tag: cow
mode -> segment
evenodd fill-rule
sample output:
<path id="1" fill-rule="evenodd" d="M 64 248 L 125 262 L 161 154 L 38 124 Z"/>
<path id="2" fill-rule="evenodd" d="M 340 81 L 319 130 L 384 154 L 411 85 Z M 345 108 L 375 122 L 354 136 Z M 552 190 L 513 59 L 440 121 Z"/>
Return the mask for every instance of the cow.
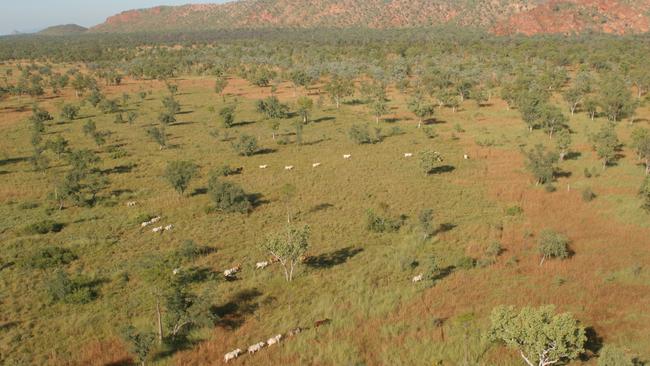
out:
<path id="1" fill-rule="evenodd" d="M 279 343 L 282 338 L 282 336 L 283 335 L 279 334 L 273 337 L 268 339 L 267 342 L 267 346 L 270 346 L 274 344 Z"/>
<path id="2" fill-rule="evenodd" d="M 418 275 L 412 278 L 412 282 L 415 283 L 419 282 L 423 280 L 424 276 L 425 275 L 421 274 L 419 275 Z"/>
<path id="3" fill-rule="evenodd" d="M 240 349 L 236 349 L 224 355 L 224 362 L 228 363 L 230 361 L 237 358 L 238 356 L 242 354 L 242 350 Z"/>
<path id="4" fill-rule="evenodd" d="M 265 342 L 260 342 L 258 343 L 257 343 L 248 347 L 248 352 L 249 354 L 253 354 L 261 350 L 266 344 Z"/>
<path id="5" fill-rule="evenodd" d="M 352 155 L 350 154 L 346 154 L 342 156 L 344 157 L 342 158 L 347 159 L 351 159 Z"/>

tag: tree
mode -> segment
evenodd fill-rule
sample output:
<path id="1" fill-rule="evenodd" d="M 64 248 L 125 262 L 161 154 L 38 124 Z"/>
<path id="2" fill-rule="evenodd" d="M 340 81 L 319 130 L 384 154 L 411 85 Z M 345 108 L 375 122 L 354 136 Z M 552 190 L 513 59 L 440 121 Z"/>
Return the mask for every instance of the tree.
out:
<path id="1" fill-rule="evenodd" d="M 234 125 L 235 117 L 234 113 L 235 111 L 235 107 L 233 106 L 226 106 L 228 107 L 224 107 L 219 111 L 219 115 L 225 128 L 230 128 Z"/>
<path id="2" fill-rule="evenodd" d="M 286 282 L 292 282 L 295 266 L 300 262 L 300 258 L 305 254 L 309 247 L 309 239 L 311 230 L 309 226 L 297 227 L 288 224 L 285 231 L 268 237 L 261 245 L 261 248 L 269 253 L 280 262 L 284 269 Z"/>
<path id="3" fill-rule="evenodd" d="M 330 97 L 335 103 L 337 109 L 340 109 L 340 105 L 343 98 L 345 98 L 354 94 L 354 83 L 352 79 L 335 76 L 325 86 L 325 90 Z"/>
<path id="4" fill-rule="evenodd" d="M 127 114 L 127 120 L 129 124 L 133 124 L 137 118 L 138 116 L 138 114 L 137 113 L 133 111 L 129 111 Z"/>
<path id="5" fill-rule="evenodd" d="M 381 117 L 382 116 L 388 112 L 388 106 L 385 100 L 383 99 L 376 99 L 371 102 L 370 107 L 375 118 L 376 123 L 378 124 Z"/>
<path id="6" fill-rule="evenodd" d="M 635 366 L 634 360 L 623 351 L 619 348 L 611 345 L 605 345 L 600 351 L 598 359 L 598 366 Z"/>
<path id="7" fill-rule="evenodd" d="M 549 134 L 549 138 L 552 139 L 554 132 L 561 129 L 566 128 L 566 124 L 568 120 L 559 108 L 549 104 L 544 106 L 541 110 L 540 120 L 543 130 Z"/>
<path id="8" fill-rule="evenodd" d="M 489 101 L 489 96 L 487 92 L 483 88 L 479 87 L 476 87 L 471 90 L 470 94 L 470 98 L 474 100 L 479 108 Z"/>
<path id="9" fill-rule="evenodd" d="M 420 128 L 424 118 L 430 118 L 434 115 L 435 108 L 432 104 L 426 103 L 424 99 L 421 95 L 417 95 L 412 99 L 408 102 L 408 108 L 418 119 L 418 128 Z"/>
<path id="10" fill-rule="evenodd" d="M 277 132 L 279 129 L 280 125 L 280 121 L 276 119 L 271 119 L 273 120 L 269 120 L 269 127 L 271 128 L 272 132 L 272 136 L 273 140 L 275 140 Z"/>
<path id="11" fill-rule="evenodd" d="M 291 205 L 292 201 L 295 196 L 296 192 L 296 187 L 290 184 L 286 184 L 281 187 L 280 194 L 280 199 L 284 204 L 286 208 L 287 214 L 287 223 L 290 224 L 292 215 L 291 212 Z"/>
<path id="12" fill-rule="evenodd" d="M 565 158 L 569 151 L 570 147 L 572 143 L 572 138 L 569 129 L 562 129 L 557 133 L 556 140 L 556 146 L 559 152 L 559 160 L 563 162 Z"/>
<path id="13" fill-rule="evenodd" d="M 159 144 L 160 151 L 166 148 L 167 146 L 167 134 L 164 125 L 163 126 L 157 127 L 152 127 L 147 130 L 147 133 L 153 140 Z"/>
<path id="14" fill-rule="evenodd" d="M 163 125 L 169 125 L 173 123 L 177 122 L 177 120 L 175 116 L 175 114 L 171 113 L 168 111 L 164 111 L 159 114 L 158 118 L 159 122 Z"/>
<path id="15" fill-rule="evenodd" d="M 217 210 L 229 213 L 246 213 L 251 211 L 252 207 L 252 203 L 249 197 L 241 187 L 234 183 L 221 181 L 218 174 L 213 172 L 210 177 L 208 187 L 209 194 Z"/>
<path id="16" fill-rule="evenodd" d="M 167 96 L 163 98 L 162 103 L 164 108 L 169 114 L 174 115 L 179 113 L 181 109 L 180 104 L 175 100 L 173 96 Z"/>
<path id="17" fill-rule="evenodd" d="M 103 94 L 97 89 L 93 89 L 92 93 L 85 99 L 95 108 L 97 107 L 104 98 Z"/>
<path id="18" fill-rule="evenodd" d="M 165 178 L 170 184 L 179 194 L 183 195 L 188 187 L 191 180 L 198 172 L 198 168 L 196 164 L 188 161 L 171 161 L 168 165 L 165 171 Z"/>
<path id="19" fill-rule="evenodd" d="M 147 358 L 152 350 L 154 345 L 155 335 L 149 332 L 142 332 L 138 331 L 135 327 L 130 326 L 123 330 L 123 337 L 130 347 L 131 352 L 136 355 L 138 360 L 142 366 L 145 366 Z"/>
<path id="20" fill-rule="evenodd" d="M 428 239 L 436 233 L 437 227 L 434 223 L 433 218 L 433 209 L 423 209 L 418 216 L 418 222 L 422 231 L 424 240 Z"/>
<path id="21" fill-rule="evenodd" d="M 544 107 L 544 102 L 539 96 L 528 93 L 520 97 L 517 103 L 520 112 L 523 120 L 526 124 L 531 133 L 534 129 L 539 127 L 539 123 L 542 118 Z"/>
<path id="22" fill-rule="evenodd" d="M 601 106 L 605 114 L 610 122 L 616 122 L 622 119 L 633 115 L 638 103 L 633 98 L 627 85 L 624 80 L 617 76 L 609 76 L 604 79 L 600 87 L 600 93 L 599 97 Z"/>
<path id="23" fill-rule="evenodd" d="M 568 247 L 569 243 L 569 239 L 565 236 L 549 229 L 542 231 L 539 236 L 538 245 L 538 249 L 539 253 L 542 257 L 540 264 L 541 266 L 547 258 L 552 258 L 565 259 L 569 257 L 569 251 Z"/>
<path id="24" fill-rule="evenodd" d="M 568 104 L 571 115 L 575 115 L 574 114 L 577 108 L 585 97 L 584 93 L 580 90 L 574 87 L 569 89 L 563 93 L 563 97 L 567 104 Z"/>
<path id="25" fill-rule="evenodd" d="M 280 103 L 279 99 L 275 96 L 271 96 L 263 100 L 258 100 L 256 104 L 256 110 L 260 113 L 265 114 L 266 118 L 273 119 L 279 119 L 286 118 L 288 114 L 289 107 L 285 104 Z"/>
<path id="26" fill-rule="evenodd" d="M 107 114 L 117 113 L 120 109 L 119 110 L 119 105 L 117 101 L 113 99 L 105 99 L 100 102 L 98 106 L 102 113 Z"/>
<path id="27" fill-rule="evenodd" d="M 307 87 L 313 80 L 308 73 L 303 70 L 294 70 L 289 74 L 289 78 L 293 85 L 294 93 L 294 97 L 296 94 L 296 89 L 299 87 Z"/>
<path id="28" fill-rule="evenodd" d="M 641 208 L 645 210 L 646 212 L 650 213 L 650 176 L 646 176 L 641 187 L 639 191 L 639 195 L 643 201 L 642 204 Z"/>
<path id="29" fill-rule="evenodd" d="M 60 158 L 61 156 L 69 151 L 68 147 L 69 143 L 65 138 L 59 135 L 54 138 L 46 143 L 46 148 L 53 152 L 54 153 Z"/>
<path id="30" fill-rule="evenodd" d="M 631 146 L 635 151 L 639 160 L 643 160 L 646 166 L 645 173 L 646 175 L 650 175 L 650 130 L 646 128 L 636 128 L 631 135 L 632 141 Z"/>
<path id="31" fill-rule="evenodd" d="M 210 309 L 212 305 L 206 301 L 206 297 L 199 297 L 186 291 L 185 283 L 181 280 L 175 280 L 165 296 L 165 309 L 166 307 L 165 319 L 169 332 L 169 336 L 173 339 L 183 338 L 191 327 L 198 325 L 209 326 L 214 325 L 215 318 Z"/>
<path id="32" fill-rule="evenodd" d="M 233 148 L 239 155 L 244 156 L 251 156 L 255 154 L 258 150 L 258 144 L 257 139 L 253 136 L 242 134 L 238 140 L 232 144 Z"/>
<path id="33" fill-rule="evenodd" d="M 556 169 L 556 164 L 558 160 L 557 154 L 553 152 L 547 152 L 545 146 L 538 144 L 526 154 L 526 167 L 533 175 L 536 180 L 536 185 L 549 183 L 553 180 Z"/>
<path id="34" fill-rule="evenodd" d="M 297 106 L 298 112 L 302 119 L 303 123 L 307 123 L 309 118 L 309 114 L 313 107 L 313 101 L 310 97 L 303 96 L 297 99 Z"/>
<path id="35" fill-rule="evenodd" d="M 591 143 L 594 150 L 602 161 L 604 170 L 616 157 L 620 143 L 613 125 L 609 124 L 603 126 L 599 132 L 590 136 Z"/>
<path id="36" fill-rule="evenodd" d="M 501 306 L 494 309 L 491 314 L 491 329 L 489 335 L 492 340 L 502 342 L 510 348 L 517 350 L 528 366 L 547 366 L 575 359 L 584 351 L 584 346 L 587 339 L 584 327 L 580 326 L 579 322 L 569 313 L 555 314 L 554 306 L 544 306 L 536 309 L 527 307 L 518 312 L 512 307 Z"/>
<path id="37" fill-rule="evenodd" d="M 431 174 L 438 166 L 441 162 L 445 161 L 440 153 L 429 150 L 425 150 L 420 153 L 420 166 L 423 172 L 427 175 Z"/>
<path id="38" fill-rule="evenodd" d="M 216 93 L 222 96 L 222 99 L 225 103 L 225 96 L 224 91 L 225 89 L 228 85 L 228 80 L 225 76 L 221 76 L 216 79 L 214 89 L 215 93 Z"/>
<path id="39" fill-rule="evenodd" d="M 65 104 L 62 109 L 61 112 L 61 117 L 69 121 L 73 120 L 78 116 L 80 109 L 79 107 L 71 104 Z"/>
<path id="40" fill-rule="evenodd" d="M 597 101 L 593 98 L 589 97 L 590 98 L 586 98 L 583 104 L 584 111 L 588 114 L 589 118 L 593 121 L 597 115 L 598 113 L 598 109 L 599 105 Z"/>

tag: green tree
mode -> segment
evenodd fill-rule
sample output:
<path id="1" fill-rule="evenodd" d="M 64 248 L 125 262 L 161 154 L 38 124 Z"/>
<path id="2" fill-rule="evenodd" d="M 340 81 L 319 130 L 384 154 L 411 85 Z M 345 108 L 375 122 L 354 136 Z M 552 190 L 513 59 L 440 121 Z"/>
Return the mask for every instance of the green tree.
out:
<path id="1" fill-rule="evenodd" d="M 59 135 L 54 138 L 50 140 L 46 143 L 46 148 L 54 153 L 60 158 L 61 156 L 69 151 L 69 146 L 68 148 L 69 142 L 62 136 Z"/>
<path id="2" fill-rule="evenodd" d="M 501 306 L 493 309 L 490 317 L 492 325 L 489 335 L 492 340 L 502 342 L 510 348 L 517 350 L 528 366 L 550 366 L 562 361 L 568 361 L 576 359 L 584 350 L 585 343 L 587 339 L 584 327 L 569 313 L 555 314 L 554 306 L 546 306 L 535 309 L 527 306 L 518 312 L 512 307 Z"/>
<path id="3" fill-rule="evenodd" d="M 226 106 L 228 107 L 223 107 L 219 112 L 219 116 L 221 117 L 223 125 L 226 128 L 230 128 L 233 126 L 235 119 L 235 107 L 233 106 Z"/>
<path id="4" fill-rule="evenodd" d="M 152 127 L 147 130 L 147 134 L 156 142 L 158 143 L 160 150 L 166 149 L 167 145 L 167 134 L 164 125 L 163 125 L 159 127 Z"/>
<path id="5" fill-rule="evenodd" d="M 62 109 L 61 112 L 61 117 L 69 121 L 73 120 L 78 116 L 80 109 L 79 107 L 71 104 L 65 104 Z"/>
<path id="6" fill-rule="evenodd" d="M 603 164 L 603 170 L 616 158 L 620 144 L 614 126 L 610 124 L 607 124 L 602 127 L 599 132 L 590 136 L 593 149 L 601 160 Z"/>
<path id="7" fill-rule="evenodd" d="M 560 161 L 564 161 L 565 158 L 568 153 L 572 143 L 572 138 L 569 129 L 562 129 L 557 133 L 556 140 L 556 146 L 559 152 L 559 157 Z"/>
<path id="8" fill-rule="evenodd" d="M 307 123 L 309 118 L 309 114 L 310 112 L 313 108 L 313 101 L 310 97 L 303 96 L 297 99 L 297 108 L 298 112 L 302 119 L 303 123 Z"/>
<path id="9" fill-rule="evenodd" d="M 133 111 L 129 111 L 127 114 L 127 119 L 128 123 L 132 125 L 138 117 L 138 115 L 137 113 Z"/>
<path id="10" fill-rule="evenodd" d="M 234 183 L 220 180 L 218 175 L 213 172 L 210 177 L 208 189 L 209 194 L 214 204 L 216 209 L 223 212 L 232 213 L 236 212 L 241 213 L 246 213 L 252 211 L 252 203 L 249 197 L 241 187 Z"/>
<path id="11" fill-rule="evenodd" d="M 282 104 L 277 97 L 272 96 L 262 100 L 258 100 L 256 104 L 256 110 L 260 113 L 265 114 L 266 118 L 273 119 L 282 119 L 287 117 L 289 108 L 286 104 Z"/>
<path id="12" fill-rule="evenodd" d="M 549 134 L 549 138 L 552 139 L 554 133 L 559 130 L 566 128 L 566 124 L 568 120 L 564 115 L 560 109 L 552 105 L 545 105 L 541 111 L 540 120 L 543 130 Z"/>
<path id="13" fill-rule="evenodd" d="M 418 128 L 421 128 L 424 119 L 432 117 L 436 108 L 431 104 L 427 103 L 421 95 L 417 95 L 412 99 L 408 102 L 408 108 L 418 119 Z"/>
<path id="14" fill-rule="evenodd" d="M 641 187 L 639 191 L 639 196 L 641 197 L 642 201 L 642 206 L 641 206 L 646 212 L 650 213 L 650 176 L 646 176 Z"/>
<path id="15" fill-rule="evenodd" d="M 575 112 L 584 99 L 585 95 L 581 90 L 575 87 L 572 87 L 564 92 L 562 95 L 569 108 L 571 115 L 574 115 Z"/>
<path id="16" fill-rule="evenodd" d="M 225 76 L 221 76 L 216 79 L 214 87 L 214 92 L 222 96 L 222 101 L 225 102 L 225 95 L 224 93 L 225 89 L 228 85 L 228 80 Z"/>
<path id="17" fill-rule="evenodd" d="M 354 83 L 351 79 L 335 76 L 326 84 L 325 89 L 326 92 L 335 103 L 337 109 L 340 109 L 340 105 L 343 99 L 354 94 L 355 86 L 354 88 Z"/>
<path id="18" fill-rule="evenodd" d="M 557 154 L 553 152 L 548 152 L 544 146 L 540 144 L 538 144 L 526 154 L 526 168 L 532 173 L 536 180 L 536 185 L 549 183 L 553 180 L 556 169 L 556 164 L 558 160 Z"/>
<path id="19" fill-rule="evenodd" d="M 284 269 L 286 282 L 292 282 L 295 266 L 300 263 L 300 258 L 305 254 L 309 247 L 309 240 L 311 231 L 309 226 L 297 227 L 288 224 L 286 228 L 283 232 L 269 236 L 261 245 L 261 248 L 269 253 L 280 262 Z"/>
<path id="20" fill-rule="evenodd" d="M 434 224 L 433 209 L 424 209 L 419 213 L 418 218 L 418 222 L 421 230 L 423 234 L 423 239 L 425 240 L 433 236 L 436 232 L 438 227 Z"/>
<path id="21" fill-rule="evenodd" d="M 542 257 L 540 264 L 541 266 L 547 258 L 554 258 L 565 259 L 569 257 L 569 251 L 568 247 L 569 243 L 569 239 L 565 236 L 549 229 L 542 231 L 539 236 L 538 243 L 538 249 L 539 253 Z"/>
<path id="22" fill-rule="evenodd" d="M 376 125 L 377 124 L 378 124 L 381 117 L 387 113 L 388 113 L 388 106 L 385 100 L 383 99 L 375 99 L 370 103 L 370 107 L 375 118 Z"/>
<path id="23" fill-rule="evenodd" d="M 650 175 L 650 130 L 646 128 L 637 128 L 633 130 L 631 136 L 632 140 L 631 147 L 635 150 L 638 159 L 644 161 L 646 167 L 645 172 L 646 175 Z"/>
<path id="24" fill-rule="evenodd" d="M 153 333 L 147 332 L 140 332 L 134 326 L 129 326 L 123 330 L 123 339 L 129 344 L 131 352 L 136 355 L 138 362 L 143 366 L 145 366 L 146 361 L 154 346 L 155 336 Z"/>
<path id="25" fill-rule="evenodd" d="M 437 152 L 429 150 L 425 150 L 420 153 L 420 166 L 424 174 L 428 175 L 432 173 L 444 160 L 441 154 Z"/>
<path id="26" fill-rule="evenodd" d="M 198 172 L 198 168 L 196 164 L 188 161 L 173 161 L 168 163 L 164 176 L 169 183 L 182 196 L 188 187 L 191 180 Z"/>
<path id="27" fill-rule="evenodd" d="M 603 81 L 600 87 L 599 101 L 604 113 L 610 122 L 615 122 L 633 115 L 637 107 L 637 102 L 634 100 L 628 87 L 623 79 L 617 76 L 608 76 Z"/>
<path id="28" fill-rule="evenodd" d="M 242 134 L 237 141 L 232 144 L 233 148 L 239 155 L 244 156 L 251 156 L 255 154 L 259 149 L 257 139 L 253 136 Z"/>

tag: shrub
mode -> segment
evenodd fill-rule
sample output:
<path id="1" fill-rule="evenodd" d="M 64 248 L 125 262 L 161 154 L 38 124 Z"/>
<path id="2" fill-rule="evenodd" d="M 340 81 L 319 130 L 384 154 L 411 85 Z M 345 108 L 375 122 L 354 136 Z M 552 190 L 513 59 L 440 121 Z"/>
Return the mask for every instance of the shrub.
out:
<path id="1" fill-rule="evenodd" d="M 422 130 L 426 137 L 430 139 L 434 139 L 434 138 L 438 137 L 438 135 L 433 128 L 429 126 L 426 126 L 422 128 Z"/>
<path id="2" fill-rule="evenodd" d="M 257 152 L 258 148 L 258 144 L 257 140 L 254 136 L 246 135 L 245 134 L 240 136 L 239 140 L 232 144 L 233 148 L 239 155 L 244 156 L 252 156 Z"/>
<path id="3" fill-rule="evenodd" d="M 502 245 L 499 241 L 495 241 L 488 245 L 488 246 L 485 251 L 485 254 L 491 257 L 496 257 L 500 255 L 503 251 Z"/>
<path id="4" fill-rule="evenodd" d="M 403 224 L 403 218 L 392 218 L 382 217 L 375 213 L 373 210 L 369 209 L 366 214 L 366 226 L 367 230 L 378 233 L 391 232 L 397 232 Z"/>
<path id="5" fill-rule="evenodd" d="M 212 175 L 209 184 L 209 194 L 217 210 L 230 213 L 234 212 L 245 213 L 249 212 L 252 208 L 252 204 L 249 197 L 239 185 L 229 182 L 223 182 L 219 180 L 217 175 Z"/>
<path id="6" fill-rule="evenodd" d="M 357 144 L 370 144 L 374 143 L 369 131 L 368 126 L 364 125 L 352 125 L 349 131 L 348 135 L 351 140 Z"/>
<path id="7" fill-rule="evenodd" d="M 24 210 L 33 209 L 39 207 L 39 204 L 35 202 L 24 202 L 20 204 L 19 204 L 18 208 Z"/>
<path id="8" fill-rule="evenodd" d="M 582 197 L 583 201 L 588 202 L 592 201 L 596 196 L 591 189 L 592 188 L 586 187 L 582 192 Z"/>
<path id="9" fill-rule="evenodd" d="M 505 212 L 507 216 L 518 216 L 522 214 L 523 213 L 523 209 L 520 206 L 516 205 L 514 206 L 508 207 Z"/>
<path id="10" fill-rule="evenodd" d="M 538 244 L 538 250 L 542 257 L 540 264 L 541 266 L 546 258 L 555 258 L 564 259 L 569 257 L 569 251 L 568 247 L 569 241 L 567 237 L 551 230 L 545 230 L 540 233 Z"/>
<path id="11" fill-rule="evenodd" d="M 24 234 L 46 234 L 52 232 L 60 232 L 63 228 L 63 224 L 47 219 L 27 225 L 24 229 Z"/>
<path id="12" fill-rule="evenodd" d="M 108 148 L 108 152 L 111 158 L 115 160 L 126 157 L 130 154 L 124 149 L 118 146 L 111 146 L 109 147 Z"/>
<path id="13" fill-rule="evenodd" d="M 468 270 L 474 268 L 476 265 L 476 261 L 474 258 L 467 256 L 462 256 L 456 263 L 456 267 L 462 269 Z"/>
<path id="14" fill-rule="evenodd" d="M 37 250 L 27 257 L 22 260 L 22 265 L 31 268 L 45 269 L 62 265 L 68 264 L 78 258 L 70 250 L 56 246 L 43 248 Z"/>
<path id="15" fill-rule="evenodd" d="M 219 115 L 222 120 L 223 126 L 226 128 L 230 128 L 234 125 L 235 117 L 234 113 L 235 111 L 235 107 L 231 106 L 229 106 L 221 109 L 220 108 Z"/>
<path id="16" fill-rule="evenodd" d="M 583 171 L 585 178 L 590 178 L 592 177 L 592 173 L 590 172 L 588 168 L 584 168 L 584 173 Z"/>
<path id="17" fill-rule="evenodd" d="M 90 282 L 80 277 L 72 278 L 66 273 L 63 271 L 57 271 L 49 280 L 46 284 L 46 290 L 51 300 L 55 302 L 61 302 L 69 304 L 85 304 L 90 302 L 95 299 L 97 295 L 91 286 Z"/>
<path id="18" fill-rule="evenodd" d="M 165 173 L 165 177 L 170 184 L 179 194 L 183 194 L 188 187 L 191 180 L 198 172 L 198 168 L 196 164 L 188 161 L 173 161 L 168 164 Z"/>
<path id="19" fill-rule="evenodd" d="M 223 177 L 240 174 L 242 170 L 242 168 L 233 168 L 228 165 L 222 165 L 214 170 L 211 175 L 215 175 Z"/>

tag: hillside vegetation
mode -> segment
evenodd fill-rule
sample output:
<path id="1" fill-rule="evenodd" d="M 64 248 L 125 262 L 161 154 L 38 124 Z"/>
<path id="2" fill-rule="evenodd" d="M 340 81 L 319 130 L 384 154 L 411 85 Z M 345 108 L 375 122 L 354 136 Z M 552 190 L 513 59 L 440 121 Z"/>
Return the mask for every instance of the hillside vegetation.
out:
<path id="1" fill-rule="evenodd" d="M 450 24 L 483 29 L 496 34 L 524 34 L 528 35 L 554 33 L 570 34 L 588 32 L 600 32 L 620 34 L 645 32 L 650 30 L 650 1 L 596 0 L 509 0 L 505 1 L 445 0 L 345 0 L 341 1 L 325 0 L 292 1 L 288 0 L 242 0 L 221 4 L 200 4 L 171 7 L 163 6 L 148 9 L 130 10 L 108 18 L 105 23 L 92 28 L 91 32 L 131 32 L 183 30 L 190 31 L 213 29 L 287 28 L 356 28 L 360 27 L 381 28 L 430 27 Z"/>

